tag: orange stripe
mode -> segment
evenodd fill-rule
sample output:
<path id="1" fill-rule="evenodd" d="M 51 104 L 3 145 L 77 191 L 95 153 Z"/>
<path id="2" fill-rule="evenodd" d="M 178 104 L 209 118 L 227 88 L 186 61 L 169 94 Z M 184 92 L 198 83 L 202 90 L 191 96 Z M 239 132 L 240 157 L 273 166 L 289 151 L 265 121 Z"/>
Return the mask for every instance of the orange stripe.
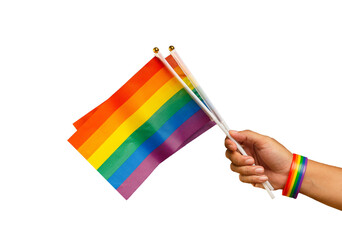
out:
<path id="1" fill-rule="evenodd" d="M 184 80 L 185 77 L 186 79 L 186 76 L 183 72 L 179 66 L 175 66 L 177 67 L 174 67 L 174 71 L 180 76 L 180 78 Z"/>
<path id="2" fill-rule="evenodd" d="M 118 109 L 98 128 L 94 134 L 90 136 L 88 140 L 83 143 L 77 150 L 87 159 L 93 154 L 120 125 L 128 118 L 134 113 L 159 89 L 174 76 L 165 68 L 164 68 L 157 73 L 143 86 L 129 99 Z"/>
<path id="3" fill-rule="evenodd" d="M 89 112 L 81 118 L 72 124 L 74 125 L 74 126 L 77 130 L 90 118 L 103 103 L 91 111 Z M 173 55 L 169 55 L 166 59 L 169 63 L 174 69 L 179 76 L 183 79 L 187 77 L 178 65 L 172 56 Z"/>
<path id="4" fill-rule="evenodd" d="M 294 184 L 296 177 L 298 173 L 298 171 L 300 164 L 301 157 L 300 155 L 296 155 L 296 158 L 294 164 L 295 162 L 293 169 L 291 169 L 292 174 L 289 182 L 289 188 L 287 194 L 287 196 L 290 196 L 293 188 L 294 188 Z"/>
<path id="5" fill-rule="evenodd" d="M 154 75 L 161 69 L 165 66 L 163 64 L 159 59 L 154 57 L 127 82 L 115 93 L 104 103 L 100 107 L 100 111 L 96 111 L 89 120 L 84 123 L 78 130 L 68 141 L 77 149 L 103 124 L 109 117 L 137 91 Z"/>

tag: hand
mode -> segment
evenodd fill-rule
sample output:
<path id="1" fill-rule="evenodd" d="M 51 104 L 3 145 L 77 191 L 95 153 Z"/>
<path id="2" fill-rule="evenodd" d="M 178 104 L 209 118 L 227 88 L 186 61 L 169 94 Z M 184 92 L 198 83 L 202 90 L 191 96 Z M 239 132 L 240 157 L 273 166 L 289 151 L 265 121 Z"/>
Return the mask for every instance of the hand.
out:
<path id="1" fill-rule="evenodd" d="M 232 161 L 231 166 L 231 170 L 240 174 L 240 179 L 242 182 L 249 183 L 256 187 L 262 187 L 262 183 L 268 180 L 271 183 L 275 190 L 279 189 L 283 189 L 286 183 L 292 160 L 292 153 L 274 139 L 248 130 L 239 132 L 235 131 L 230 131 L 230 135 L 242 146 L 248 155 L 249 156 L 244 156 L 239 152 L 238 152 L 236 144 L 228 138 L 225 139 L 225 145 L 227 149 L 226 153 L 226 157 Z M 256 167 L 252 165 L 256 163 Z"/>

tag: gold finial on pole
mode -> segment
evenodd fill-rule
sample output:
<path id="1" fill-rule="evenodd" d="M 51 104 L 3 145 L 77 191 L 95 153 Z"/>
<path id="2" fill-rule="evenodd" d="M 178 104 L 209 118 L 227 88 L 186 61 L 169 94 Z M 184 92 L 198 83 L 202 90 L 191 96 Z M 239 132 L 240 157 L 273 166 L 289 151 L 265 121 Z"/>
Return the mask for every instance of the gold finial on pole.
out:
<path id="1" fill-rule="evenodd" d="M 169 49 L 170 52 L 174 50 L 175 48 L 175 47 L 171 45 L 170 44 Z"/>
<path id="2" fill-rule="evenodd" d="M 156 53 L 160 52 L 159 51 L 159 49 L 160 48 L 157 47 L 153 48 L 153 52 Z"/>

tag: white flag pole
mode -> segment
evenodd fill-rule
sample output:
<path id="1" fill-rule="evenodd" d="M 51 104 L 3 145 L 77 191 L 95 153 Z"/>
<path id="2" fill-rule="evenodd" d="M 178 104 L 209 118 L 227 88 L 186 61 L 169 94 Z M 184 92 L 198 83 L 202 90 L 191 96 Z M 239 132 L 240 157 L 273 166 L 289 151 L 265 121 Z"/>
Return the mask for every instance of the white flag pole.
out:
<path id="1" fill-rule="evenodd" d="M 228 127 L 224 122 L 222 118 L 211 102 L 209 98 L 202 89 L 198 82 L 197 82 L 195 78 L 182 60 L 176 51 L 174 47 L 175 46 L 170 46 L 169 49 L 170 53 L 174 59 L 180 67 L 189 80 L 196 90 L 212 113 L 218 118 L 218 120 L 228 128 Z"/>
<path id="2" fill-rule="evenodd" d="M 183 87 L 188 93 L 191 97 L 207 115 L 209 117 L 218 125 L 228 138 L 232 140 L 237 146 L 238 150 L 244 155 L 247 156 L 246 152 L 244 150 L 239 143 L 238 143 L 230 136 L 229 132 L 229 128 L 221 123 L 218 119 L 204 104 L 196 95 L 186 84 L 179 76 L 165 59 L 159 51 L 158 47 L 153 49 L 156 57 L 161 60 L 161 61 L 176 78 L 182 85 Z M 270 189 L 266 183 L 263 183 L 263 186 L 273 200 L 274 196 Z"/>
<path id="3" fill-rule="evenodd" d="M 174 46 L 170 45 L 169 48 L 170 53 L 174 59 L 180 67 L 191 83 L 197 91 L 211 112 L 212 112 L 228 131 L 230 129 L 225 121 L 221 116 L 212 103 L 209 98 L 201 87 L 199 83 L 198 82 L 182 60 L 176 51 Z M 237 145 L 239 150 L 243 155 L 247 155 L 242 147 L 234 140 L 233 140 L 236 144 Z M 266 181 L 265 183 L 269 188 L 270 190 L 274 190 L 273 186 L 268 182 L 270 181 Z"/>

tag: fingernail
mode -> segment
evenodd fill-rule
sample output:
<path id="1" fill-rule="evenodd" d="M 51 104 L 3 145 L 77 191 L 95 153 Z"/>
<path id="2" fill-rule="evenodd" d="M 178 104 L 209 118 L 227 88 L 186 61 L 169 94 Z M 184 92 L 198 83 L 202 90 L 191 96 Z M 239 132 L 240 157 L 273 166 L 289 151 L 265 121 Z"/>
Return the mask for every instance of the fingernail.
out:
<path id="1" fill-rule="evenodd" d="M 263 173 L 264 172 L 263 168 L 259 167 L 260 168 L 256 168 L 255 171 L 257 173 Z"/>
<path id="2" fill-rule="evenodd" d="M 237 134 L 238 132 L 234 130 L 230 130 L 230 133 Z"/>
<path id="3" fill-rule="evenodd" d="M 245 163 L 249 165 L 254 163 L 254 160 L 251 158 L 247 158 L 249 159 L 246 159 Z"/>
<path id="4" fill-rule="evenodd" d="M 260 181 L 266 181 L 268 179 L 267 176 L 261 176 L 259 177 Z"/>

